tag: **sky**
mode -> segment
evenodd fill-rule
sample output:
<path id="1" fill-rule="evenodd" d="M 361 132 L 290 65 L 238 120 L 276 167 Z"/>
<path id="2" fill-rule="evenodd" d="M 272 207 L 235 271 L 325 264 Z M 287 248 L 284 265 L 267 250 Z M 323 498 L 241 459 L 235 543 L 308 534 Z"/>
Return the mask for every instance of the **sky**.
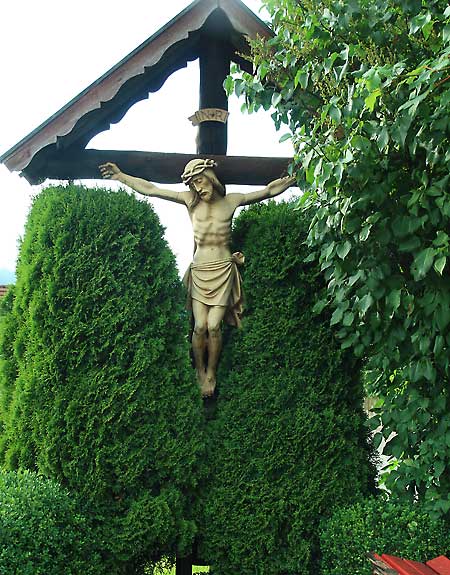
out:
<path id="1" fill-rule="evenodd" d="M 189 4 L 189 0 L 168 0 L 161 2 L 138 0 L 79 0 L 75 3 L 64 3 L 57 0 L 4 2 L 0 11 L 2 29 L 0 36 L 0 51 L 2 62 L 2 89 L 0 93 L 0 156 L 13 146 L 168 22 Z M 196 130 L 187 119 L 198 109 L 198 64 L 194 62 L 170 77 L 159 91 L 133 106 L 120 122 L 98 135 L 88 144 L 87 148 L 137 150 L 172 153 L 195 153 Z M 12 282 L 17 256 L 19 239 L 22 235 L 32 199 L 42 188 L 56 182 L 47 180 L 42 186 L 32 186 L 17 173 L 10 173 L 4 165 L 0 165 L 0 284 Z M 233 96 L 229 101 L 228 155 L 273 156 L 292 156 L 291 142 L 278 143 L 284 131 L 276 132 L 268 111 L 250 115 L 241 112 L 242 101 Z M 166 238 L 176 257 L 181 276 L 189 264 L 193 251 L 192 231 L 185 207 L 161 200 L 144 198 L 153 206 L 166 230 Z M 244 0 L 245 4 L 265 21 L 268 15 L 260 11 L 260 0 Z M 90 180 L 81 183 L 91 186 L 98 185 L 114 189 L 116 183 Z M 182 184 L 164 188 L 183 189 Z M 240 191 L 251 191 L 251 187 L 240 187 Z M 236 191 L 236 187 L 228 186 L 227 191 Z"/>

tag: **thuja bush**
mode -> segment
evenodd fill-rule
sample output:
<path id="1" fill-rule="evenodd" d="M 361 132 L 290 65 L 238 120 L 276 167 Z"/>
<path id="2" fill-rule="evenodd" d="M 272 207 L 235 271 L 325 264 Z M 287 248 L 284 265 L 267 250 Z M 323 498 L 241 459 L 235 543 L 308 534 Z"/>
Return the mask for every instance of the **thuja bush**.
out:
<path id="1" fill-rule="evenodd" d="M 14 382 L 17 376 L 17 362 L 14 353 L 15 329 L 15 320 L 12 313 L 11 314 L 14 300 L 15 286 L 11 286 L 4 297 L 0 299 L 0 388 L 1 392 L 0 399 L 0 453 L 4 448 L 4 444 L 6 440 L 5 426 L 5 420 L 3 407 L 10 403 L 10 396 Z"/>
<path id="2" fill-rule="evenodd" d="M 5 575 L 16 573 L 22 575 L 78 575 L 82 573 L 88 575 L 99 575 L 105 572 L 100 561 L 92 531 L 87 520 L 79 511 L 72 495 L 53 481 L 40 478 L 35 474 L 27 472 L 19 473 L 1 471 L 0 476 L 0 574 Z"/>
<path id="3" fill-rule="evenodd" d="M 371 575 L 373 570 L 368 559 L 368 553 L 386 553 L 417 561 L 424 562 L 442 554 L 448 555 L 450 551 L 450 531 L 443 519 L 432 520 L 422 503 L 412 503 L 407 501 L 387 500 L 384 496 L 359 502 L 336 511 L 330 519 L 324 522 L 321 530 L 320 539 L 322 556 L 321 565 L 323 575 L 341 575 L 346 572 L 356 575 Z"/>
<path id="4" fill-rule="evenodd" d="M 334 506 L 352 502 L 359 495 L 373 491 L 373 469 L 362 407 L 362 389 L 358 363 L 336 343 L 325 316 L 312 313 L 312 308 L 324 289 L 317 266 L 304 262 L 308 254 L 305 242 L 308 224 L 291 204 L 253 206 L 238 217 L 233 234 L 235 246 L 243 251 L 246 258 L 243 274 L 246 305 L 242 330 L 230 333 L 224 349 L 220 372 L 217 410 L 208 425 L 210 478 L 205 488 L 199 554 L 212 564 L 214 572 L 225 574 L 309 574 L 317 571 L 319 520 L 330 513 Z"/>
<path id="5" fill-rule="evenodd" d="M 33 203 L 20 253 L 14 299 L 2 323 L 9 337 L 2 337 L 4 369 L 1 410 L 3 431 L 1 456 L 7 469 L 27 468 L 57 480 L 78 494 L 98 528 L 97 536 L 111 573 L 140 573 L 145 562 L 188 551 L 196 528 L 188 512 L 201 470 L 199 462 L 203 449 L 201 398 L 190 367 L 183 296 L 173 256 L 163 238 L 163 230 L 152 208 L 124 192 L 112 193 L 105 190 L 72 186 L 47 188 Z"/>

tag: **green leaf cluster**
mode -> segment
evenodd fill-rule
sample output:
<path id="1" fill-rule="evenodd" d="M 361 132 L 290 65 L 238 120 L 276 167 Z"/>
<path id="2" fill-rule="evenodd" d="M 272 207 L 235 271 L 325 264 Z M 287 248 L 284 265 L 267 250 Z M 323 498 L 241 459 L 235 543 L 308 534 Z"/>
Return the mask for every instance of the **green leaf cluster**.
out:
<path id="1" fill-rule="evenodd" d="M 396 439 L 385 444 L 385 454 L 395 458 L 385 479 L 388 488 L 403 496 L 424 499 L 431 514 L 440 515 L 450 512 L 450 271 L 450 198 L 449 189 L 450 167 L 450 8 L 445 0 L 324 0 L 318 1 L 268 0 L 264 3 L 271 14 L 275 38 L 252 43 L 256 75 L 242 73 L 234 78 L 235 91 L 244 94 L 248 110 L 271 109 L 276 126 L 286 125 L 295 149 L 294 169 L 304 193 L 299 204 L 313 213 L 308 239 L 311 257 L 318 260 L 329 287 L 317 309 L 330 308 L 343 350 L 348 348 L 368 362 L 370 394 L 379 396 L 381 405 L 375 425 L 382 423 L 385 439 L 396 433 Z"/>
<path id="2" fill-rule="evenodd" d="M 0 574 L 5 575 L 17 574 L 24 575 L 77 575 L 82 573 L 88 575 L 100 575 L 105 573 L 94 539 L 92 527 L 80 512 L 72 494 L 53 481 L 44 479 L 31 472 L 16 473 L 0 471 Z"/>
<path id="3" fill-rule="evenodd" d="M 96 528 L 103 558 L 111 573 L 141 573 L 145 562 L 189 551 L 196 529 L 189 510 L 204 468 L 200 462 L 204 452 L 202 403 L 189 361 L 189 344 L 184 336 L 188 331 L 184 297 L 173 256 L 163 238 L 163 230 L 152 208 L 123 191 L 117 193 L 71 185 L 45 189 L 34 201 L 19 256 L 16 287 L 6 296 L 2 321 L 0 352 L 3 361 L 0 404 L 1 436 L 0 455 L 7 469 L 29 469 L 56 480 L 78 495 Z"/>
<path id="4" fill-rule="evenodd" d="M 326 521 L 321 526 L 320 540 L 321 554 L 321 574 L 326 575 L 340 575 L 344 573 L 351 573 L 355 575 L 372 575 L 373 568 L 368 560 L 368 553 L 388 554 L 406 558 L 413 561 L 425 562 L 440 555 L 448 555 L 450 548 L 450 533 L 446 524 L 442 519 L 431 520 L 423 504 L 388 500 L 384 497 L 368 499 L 338 510 Z"/>
<path id="5" fill-rule="evenodd" d="M 220 367 L 217 408 L 208 421 L 208 457 L 210 468 L 199 510 L 199 555 L 212 565 L 212 572 L 224 574 L 304 575 L 317 572 L 319 519 L 331 513 L 332 507 L 353 502 L 359 494 L 366 494 L 373 489 L 374 471 L 362 403 L 363 390 L 357 361 L 337 344 L 328 325 L 329 317 L 325 311 L 320 317 L 311 310 L 326 289 L 316 264 L 305 264 L 308 221 L 289 204 L 271 204 L 254 206 L 238 216 L 233 234 L 234 245 L 242 250 L 246 258 L 242 271 L 245 297 L 245 311 L 242 330 L 229 331 Z"/>

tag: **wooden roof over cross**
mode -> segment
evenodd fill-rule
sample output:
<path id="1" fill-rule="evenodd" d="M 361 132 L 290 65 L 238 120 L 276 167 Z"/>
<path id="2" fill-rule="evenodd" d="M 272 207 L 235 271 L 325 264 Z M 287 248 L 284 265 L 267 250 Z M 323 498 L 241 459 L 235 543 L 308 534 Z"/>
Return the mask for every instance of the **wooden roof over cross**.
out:
<path id="1" fill-rule="evenodd" d="M 258 17 L 239 0 L 196 0 L 162 28 L 37 128 L 0 157 L 0 161 L 11 171 L 19 171 L 32 184 L 39 183 L 47 179 L 82 179 L 99 178 L 97 166 L 106 161 L 116 161 L 124 171 L 161 183 L 179 183 L 183 166 L 194 156 L 213 157 L 218 163 L 218 175 L 224 183 L 263 184 L 280 175 L 286 168 L 290 158 L 226 157 L 226 125 L 209 121 L 199 125 L 200 144 L 196 154 L 181 154 L 84 149 L 92 138 L 121 120 L 131 106 L 158 90 L 172 73 L 198 58 L 200 62 L 200 107 L 227 108 L 227 99 L 221 84 L 229 71 L 229 61 L 234 61 L 247 71 L 252 72 L 251 62 L 242 57 L 250 53 L 247 37 L 271 37 L 272 32 Z"/>

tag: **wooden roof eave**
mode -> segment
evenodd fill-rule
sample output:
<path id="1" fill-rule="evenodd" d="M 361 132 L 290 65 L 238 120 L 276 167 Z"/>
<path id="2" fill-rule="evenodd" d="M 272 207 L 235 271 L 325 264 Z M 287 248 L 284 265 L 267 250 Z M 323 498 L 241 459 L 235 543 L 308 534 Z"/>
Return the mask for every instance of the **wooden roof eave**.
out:
<path id="1" fill-rule="evenodd" d="M 23 174 L 34 184 L 39 178 L 33 176 L 45 160 L 37 158 L 36 164 L 27 175 L 26 169 L 40 151 L 49 146 L 53 148 L 74 130 L 78 123 L 89 123 L 87 116 L 113 100 L 126 83 L 143 74 L 149 69 L 158 65 L 164 58 L 169 49 L 178 43 L 189 41 L 190 35 L 200 30 L 214 10 L 219 8 L 224 11 L 234 30 L 241 35 L 253 37 L 258 36 L 269 37 L 273 32 L 239 0 L 195 0 L 194 2 L 107 72 L 17 144 L 0 157 L 0 162 L 4 163 L 10 171 L 24 170 Z M 109 127 L 106 118 L 94 134 L 90 129 L 90 137 Z M 115 121 L 121 118 L 128 108 L 118 111 Z M 144 96 L 129 102 L 129 107 Z"/>

